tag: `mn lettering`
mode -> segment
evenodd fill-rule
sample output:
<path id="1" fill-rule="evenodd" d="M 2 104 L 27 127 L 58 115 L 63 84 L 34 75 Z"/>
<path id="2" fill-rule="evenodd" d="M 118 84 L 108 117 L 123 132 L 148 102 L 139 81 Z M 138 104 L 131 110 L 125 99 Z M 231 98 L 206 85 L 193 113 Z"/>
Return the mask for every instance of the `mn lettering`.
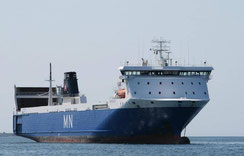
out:
<path id="1" fill-rule="evenodd" d="M 73 128 L 73 115 L 64 115 L 63 118 L 64 122 L 63 120 L 63 128 Z"/>

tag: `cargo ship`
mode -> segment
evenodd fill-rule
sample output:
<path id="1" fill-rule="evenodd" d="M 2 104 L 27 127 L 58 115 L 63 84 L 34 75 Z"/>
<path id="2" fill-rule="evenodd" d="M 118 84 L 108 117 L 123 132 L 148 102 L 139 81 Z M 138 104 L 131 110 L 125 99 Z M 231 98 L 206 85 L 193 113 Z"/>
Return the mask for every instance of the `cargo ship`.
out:
<path id="1" fill-rule="evenodd" d="M 150 64 L 148 60 L 142 59 L 141 65 L 131 65 L 127 62 L 119 68 L 121 74 L 114 96 L 106 102 L 102 103 L 89 103 L 85 95 L 79 93 L 79 90 L 76 72 L 68 72 L 64 73 L 64 81 L 63 86 L 52 87 L 52 71 L 50 63 L 50 72 L 49 87 L 14 87 L 15 93 L 15 102 L 16 108 L 13 117 L 13 131 L 15 135 L 29 138 L 38 142 L 55 142 L 88 143 L 121 143 L 144 144 L 186 144 L 191 142 L 187 137 L 181 136 L 181 132 L 209 101 L 209 96 L 207 84 L 211 77 L 210 75 L 213 69 L 211 66 L 207 66 L 205 61 L 201 66 L 178 65 L 177 61 L 173 62 L 169 55 L 171 53 L 168 40 L 152 40 L 155 45 L 150 51 L 155 55 L 155 62 Z"/>

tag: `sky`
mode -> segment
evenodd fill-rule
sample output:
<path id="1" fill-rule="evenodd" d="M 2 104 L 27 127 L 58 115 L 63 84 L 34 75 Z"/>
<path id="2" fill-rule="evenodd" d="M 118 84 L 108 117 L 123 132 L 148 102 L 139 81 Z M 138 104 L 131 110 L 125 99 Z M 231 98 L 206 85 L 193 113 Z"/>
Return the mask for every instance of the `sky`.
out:
<path id="1" fill-rule="evenodd" d="M 80 92 L 86 95 L 89 102 L 107 101 L 112 96 L 120 75 L 118 67 L 126 61 L 136 64 L 143 57 L 149 60 L 153 60 L 151 49 L 151 40 L 160 37 L 171 40 L 172 58 L 183 64 L 190 64 L 199 65 L 205 61 L 214 68 L 211 79 L 208 84 L 211 100 L 187 127 L 186 135 L 191 136 L 244 136 L 244 104 L 242 98 L 244 91 L 243 74 L 244 43 L 244 0 L 238 0 L 148 0 L 91 0 L 87 1 L 81 0 L 44 0 L 40 1 L 34 0 L 9 0 L 0 2 L 0 81 L 1 85 L 0 96 L 0 132 L 12 132 L 12 117 L 14 109 L 14 85 L 21 86 L 48 86 L 49 66 L 49 62 L 52 62 L 53 70 L 54 85 L 59 85 L 63 83 L 63 73 L 69 71 L 77 71 Z"/>

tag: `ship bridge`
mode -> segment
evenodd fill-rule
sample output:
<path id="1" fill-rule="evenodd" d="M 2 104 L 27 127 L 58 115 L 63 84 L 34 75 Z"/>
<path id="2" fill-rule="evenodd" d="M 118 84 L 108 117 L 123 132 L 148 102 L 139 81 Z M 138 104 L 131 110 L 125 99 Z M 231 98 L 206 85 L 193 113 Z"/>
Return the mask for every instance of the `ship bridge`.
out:
<path id="1" fill-rule="evenodd" d="M 209 99 L 207 84 L 208 80 L 211 79 L 210 75 L 214 67 L 208 66 L 201 66 L 197 67 L 193 66 L 122 66 L 118 68 L 120 69 L 122 75 L 121 80 L 122 78 L 122 83 L 125 82 L 126 94 L 125 98 L 127 95 L 133 99 L 147 99 L 151 101 L 160 99 L 161 101 L 173 99 L 176 101 L 181 102 L 185 100 L 190 101 L 208 101 Z"/>

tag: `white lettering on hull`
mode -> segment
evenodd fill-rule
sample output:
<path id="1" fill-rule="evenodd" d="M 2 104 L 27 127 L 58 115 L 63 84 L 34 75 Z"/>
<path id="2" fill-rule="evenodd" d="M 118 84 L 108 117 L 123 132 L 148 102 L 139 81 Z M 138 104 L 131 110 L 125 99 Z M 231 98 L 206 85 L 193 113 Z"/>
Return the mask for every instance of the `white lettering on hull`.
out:
<path id="1" fill-rule="evenodd" d="M 63 118 L 63 128 L 73 128 L 73 115 L 64 115 Z"/>

